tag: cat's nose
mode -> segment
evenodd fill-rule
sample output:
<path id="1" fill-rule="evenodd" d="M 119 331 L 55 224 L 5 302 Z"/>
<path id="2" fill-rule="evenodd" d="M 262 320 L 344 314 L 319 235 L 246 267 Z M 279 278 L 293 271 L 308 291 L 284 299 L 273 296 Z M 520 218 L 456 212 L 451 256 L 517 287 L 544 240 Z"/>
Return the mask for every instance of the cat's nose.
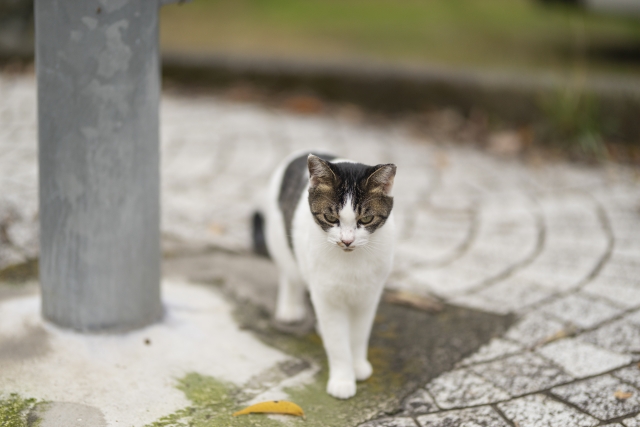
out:
<path id="1" fill-rule="evenodd" d="M 349 247 L 350 244 L 353 243 L 354 239 L 349 240 L 343 239 L 342 238 L 342 243 L 347 247 Z"/>

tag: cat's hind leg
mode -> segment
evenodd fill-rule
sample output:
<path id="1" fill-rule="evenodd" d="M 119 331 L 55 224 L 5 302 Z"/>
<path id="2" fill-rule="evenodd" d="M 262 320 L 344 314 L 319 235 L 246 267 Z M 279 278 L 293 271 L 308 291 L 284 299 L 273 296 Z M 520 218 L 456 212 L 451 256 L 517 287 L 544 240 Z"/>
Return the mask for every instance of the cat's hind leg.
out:
<path id="1" fill-rule="evenodd" d="M 277 302 L 275 315 L 275 319 L 281 322 L 290 323 L 300 321 L 304 319 L 306 314 L 305 293 L 305 287 L 302 281 L 296 277 L 292 277 L 281 271 L 279 282 Z"/>

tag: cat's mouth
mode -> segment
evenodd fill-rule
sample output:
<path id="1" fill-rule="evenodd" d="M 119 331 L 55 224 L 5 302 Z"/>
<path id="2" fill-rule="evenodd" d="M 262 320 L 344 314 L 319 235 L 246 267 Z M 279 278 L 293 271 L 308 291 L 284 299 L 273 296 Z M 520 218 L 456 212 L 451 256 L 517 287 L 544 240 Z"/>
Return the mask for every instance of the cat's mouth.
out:
<path id="1" fill-rule="evenodd" d="M 355 250 L 355 248 L 353 247 L 342 247 L 343 251 L 346 252 L 351 252 Z"/>

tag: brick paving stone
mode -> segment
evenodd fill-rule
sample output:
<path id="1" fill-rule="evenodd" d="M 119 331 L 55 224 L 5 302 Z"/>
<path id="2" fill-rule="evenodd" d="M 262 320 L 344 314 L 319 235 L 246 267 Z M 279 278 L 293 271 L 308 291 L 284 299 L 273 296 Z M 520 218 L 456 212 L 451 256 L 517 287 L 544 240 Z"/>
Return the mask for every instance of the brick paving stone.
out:
<path id="1" fill-rule="evenodd" d="M 603 373 L 608 371 L 628 364 L 632 361 L 632 357 L 628 355 L 623 355 L 606 350 L 573 338 L 569 338 L 553 342 L 542 347 L 536 350 L 541 354 L 561 367 L 568 373 L 577 378 L 582 378 Z"/>
<path id="2" fill-rule="evenodd" d="M 507 331 L 505 337 L 509 339 L 520 343 L 526 346 L 534 346 L 568 329 L 568 326 L 556 320 L 550 318 L 546 315 L 539 312 L 533 312 L 526 315 Z"/>
<path id="3" fill-rule="evenodd" d="M 640 245 L 637 243 L 640 239 L 640 232 L 637 230 L 629 229 L 624 235 L 620 236 L 616 236 L 616 244 L 614 248 L 614 254 L 621 253 L 619 254 L 630 255 L 640 256 Z"/>
<path id="4" fill-rule="evenodd" d="M 571 403 L 593 416 L 601 420 L 606 421 L 632 414 L 640 411 L 640 404 L 639 391 L 633 387 L 623 383 L 619 380 L 610 375 L 601 376 L 554 388 L 550 391 L 561 399 Z M 631 393 L 631 396 L 625 400 L 617 399 L 614 394 L 619 391 L 625 393 Z"/>
<path id="5" fill-rule="evenodd" d="M 511 308 L 503 303 L 482 296 L 474 293 L 464 295 L 451 297 L 447 300 L 451 304 L 496 314 L 506 315 L 515 312 Z"/>
<path id="6" fill-rule="evenodd" d="M 498 338 L 494 338 L 489 343 L 484 345 L 472 355 L 459 362 L 459 366 L 468 366 L 483 362 L 489 361 L 506 356 L 518 353 L 523 351 L 523 347 L 519 344 L 506 340 Z"/>
<path id="7" fill-rule="evenodd" d="M 445 412 L 420 416 L 417 419 L 420 427 L 508 427 L 506 421 L 495 411 L 491 407 L 485 406 L 486 407 L 472 408 Z"/>
<path id="8" fill-rule="evenodd" d="M 627 320 L 636 325 L 639 325 L 640 327 L 640 310 L 636 310 L 638 311 L 633 312 L 625 317 L 625 320 Z"/>
<path id="9" fill-rule="evenodd" d="M 409 414 L 425 414 L 438 411 L 439 409 L 436 405 L 433 399 L 427 391 L 423 389 L 419 389 L 406 398 L 403 407 L 404 411 Z"/>
<path id="10" fill-rule="evenodd" d="M 27 259 L 22 252 L 17 248 L 7 245 L 0 245 L 0 269 L 8 266 L 22 263 L 26 261 Z"/>
<path id="11" fill-rule="evenodd" d="M 528 265 L 519 271 L 515 275 L 534 282 L 541 286 L 557 292 L 573 290 L 591 274 L 602 258 L 606 254 L 607 246 L 604 237 L 600 243 L 589 242 L 587 246 L 581 247 L 580 242 L 576 241 L 583 232 L 578 233 L 576 238 L 571 238 L 564 242 L 554 242 L 552 230 L 546 229 L 545 249 Z"/>
<path id="12" fill-rule="evenodd" d="M 613 371 L 612 375 L 640 389 L 640 365 L 635 364 L 633 365 L 614 372 Z"/>
<path id="13" fill-rule="evenodd" d="M 615 283 L 631 286 L 640 286 L 640 266 L 631 264 L 632 263 L 626 264 L 629 260 L 633 260 L 637 255 L 634 254 L 630 256 L 625 254 L 624 256 L 617 252 L 615 250 L 611 258 L 603 267 L 599 273 L 599 277 L 610 279 Z"/>
<path id="14" fill-rule="evenodd" d="M 471 218 L 468 213 L 462 213 L 458 215 L 446 214 L 431 210 L 426 210 L 421 212 L 415 212 L 412 219 L 410 228 L 406 232 L 406 236 L 402 241 L 403 245 L 399 245 L 397 254 L 414 260 L 418 262 L 437 262 L 448 259 L 457 252 L 459 247 L 468 237 Z"/>
<path id="15" fill-rule="evenodd" d="M 622 421 L 622 424 L 626 427 L 640 427 L 640 415 L 634 417 L 628 418 Z"/>
<path id="16" fill-rule="evenodd" d="M 510 396 L 503 390 L 495 386 L 466 368 L 445 373 L 440 376 L 429 383 L 426 387 L 432 395 L 439 407 L 446 409 L 486 404 L 508 399 Z"/>
<path id="17" fill-rule="evenodd" d="M 572 294 L 563 298 L 554 301 L 540 308 L 540 311 L 550 314 L 568 323 L 573 324 L 581 328 L 591 328 L 621 313 L 622 310 L 606 302 L 592 299 L 580 294 Z"/>
<path id="18" fill-rule="evenodd" d="M 483 239 L 483 236 L 478 235 L 472 247 L 460 258 L 448 268 L 453 271 L 460 269 L 476 271 L 482 271 L 482 279 L 489 279 L 495 277 L 500 277 L 504 272 L 509 270 L 529 257 L 535 248 L 533 244 L 529 247 L 516 246 L 518 241 L 506 243 L 504 247 L 498 248 L 480 243 L 479 239 Z"/>
<path id="19" fill-rule="evenodd" d="M 478 193 L 469 192 L 472 194 L 464 194 L 460 189 L 446 188 L 447 183 L 445 181 L 439 189 L 430 195 L 429 200 L 433 205 L 442 208 L 454 210 L 471 210 L 478 202 L 481 197 Z"/>
<path id="20" fill-rule="evenodd" d="M 630 321 L 623 318 L 603 326 L 595 330 L 579 336 L 578 339 L 594 344 L 599 347 L 608 349 L 620 353 L 640 353 L 640 326 L 631 323 Z"/>
<path id="21" fill-rule="evenodd" d="M 526 307 L 539 303 L 555 294 L 555 291 L 539 286 L 534 282 L 515 277 L 511 277 L 487 287 L 476 293 L 479 296 L 495 302 L 500 306 L 512 312 L 520 312 Z"/>
<path id="22" fill-rule="evenodd" d="M 608 262 L 609 269 L 603 274 L 613 273 L 611 274 L 623 279 L 628 278 L 632 280 L 635 279 L 634 285 L 638 283 L 638 276 L 640 273 L 640 259 L 634 254 L 629 255 L 614 251 Z"/>
<path id="23" fill-rule="evenodd" d="M 575 290 L 584 277 L 584 275 L 576 274 L 570 267 L 560 266 L 545 263 L 537 258 L 533 263 L 518 271 L 514 276 L 521 279 L 537 283 L 540 286 L 555 292 L 562 292 Z"/>
<path id="24" fill-rule="evenodd" d="M 358 426 L 360 427 L 417 427 L 416 422 L 412 418 L 406 417 L 395 417 L 393 418 L 383 418 L 367 422 Z"/>
<path id="25" fill-rule="evenodd" d="M 541 394 L 536 394 L 498 404 L 499 409 L 503 412 L 506 417 L 520 427 L 588 427 L 598 425 L 600 421 L 592 417 L 582 413 L 573 408 Z"/>
<path id="26" fill-rule="evenodd" d="M 507 391 L 514 397 L 529 393 L 540 391 L 574 379 L 561 370 L 535 353 L 528 352 L 526 353 L 517 355 L 485 364 L 475 365 L 471 369 L 484 378 L 490 381 L 497 386 Z"/>
<path id="27" fill-rule="evenodd" d="M 420 268 L 414 270 L 411 275 L 411 280 L 415 283 L 424 286 L 440 297 L 446 298 L 455 296 L 479 285 L 482 281 L 488 277 L 482 269 L 457 268 L 453 269 L 445 268 Z"/>
<path id="28" fill-rule="evenodd" d="M 589 283 L 582 288 L 583 292 L 593 296 L 611 301 L 625 308 L 630 308 L 640 306 L 640 287 L 636 285 L 621 282 L 606 276 L 600 276 Z"/>

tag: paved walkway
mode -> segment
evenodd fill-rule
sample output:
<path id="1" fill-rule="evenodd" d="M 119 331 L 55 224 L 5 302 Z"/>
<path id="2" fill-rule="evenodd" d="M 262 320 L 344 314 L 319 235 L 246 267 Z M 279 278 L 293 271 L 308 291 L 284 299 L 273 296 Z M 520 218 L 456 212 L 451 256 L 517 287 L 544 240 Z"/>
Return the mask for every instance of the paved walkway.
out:
<path id="1" fill-rule="evenodd" d="M 311 147 L 329 150 L 366 163 L 393 162 L 397 164 L 396 203 L 399 238 L 396 265 L 389 287 L 438 297 L 447 302 L 495 313 L 514 313 L 519 319 L 504 336 L 496 338 L 453 370 L 427 383 L 406 401 L 403 412 L 393 418 L 372 421 L 366 426 L 584 426 L 609 425 L 640 426 L 640 271 L 640 174 L 620 166 L 587 167 L 563 163 L 527 164 L 440 141 L 417 140 L 405 127 L 363 125 L 339 118 L 298 116 L 253 105 L 231 103 L 217 98 L 166 95 L 162 106 L 163 242 L 165 253 L 179 253 L 213 246 L 242 251 L 249 248 L 248 219 L 275 164 L 292 151 Z M 32 77 L 0 77 L 0 268 L 37 255 L 35 89 Z"/>

